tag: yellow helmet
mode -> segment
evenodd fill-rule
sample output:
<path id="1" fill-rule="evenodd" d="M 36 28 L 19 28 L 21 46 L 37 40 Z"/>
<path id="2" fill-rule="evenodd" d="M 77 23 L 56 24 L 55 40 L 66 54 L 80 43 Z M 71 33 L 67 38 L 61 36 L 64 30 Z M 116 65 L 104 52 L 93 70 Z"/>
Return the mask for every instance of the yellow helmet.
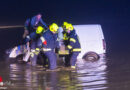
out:
<path id="1" fill-rule="evenodd" d="M 72 25 L 73 24 L 68 23 L 66 26 L 66 30 L 68 30 L 72 31 L 74 29 Z"/>
<path id="2" fill-rule="evenodd" d="M 63 22 L 62 28 L 64 29 L 62 30 L 66 30 L 66 24 L 67 26 L 68 22 Z"/>
<path id="3" fill-rule="evenodd" d="M 66 26 L 68 23 L 69 22 L 63 22 L 63 26 Z"/>
<path id="4" fill-rule="evenodd" d="M 38 34 L 41 34 L 45 29 L 41 26 L 38 26 L 36 30 L 37 35 Z"/>
<path id="5" fill-rule="evenodd" d="M 50 31 L 55 32 L 57 32 L 59 28 L 57 24 L 56 23 L 52 23 L 49 27 Z"/>

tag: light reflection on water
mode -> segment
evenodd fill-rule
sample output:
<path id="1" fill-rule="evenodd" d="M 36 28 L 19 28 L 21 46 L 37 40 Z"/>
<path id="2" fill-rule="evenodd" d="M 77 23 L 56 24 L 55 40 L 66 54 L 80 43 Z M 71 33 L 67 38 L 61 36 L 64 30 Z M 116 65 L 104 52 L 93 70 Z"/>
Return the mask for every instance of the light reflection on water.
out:
<path id="1" fill-rule="evenodd" d="M 93 90 L 102 89 L 106 89 L 107 80 L 106 73 L 107 75 L 106 68 L 107 68 L 105 59 L 103 58 L 102 57 L 99 61 L 95 62 L 92 63 L 92 62 L 81 63 L 77 65 L 77 71 L 69 71 L 65 70 L 56 72 L 49 72 L 41 71 L 40 69 L 33 67 L 29 67 L 31 66 L 23 64 L 19 64 L 13 63 L 15 64 L 10 64 L 9 69 L 9 76 L 10 80 L 14 83 L 14 86 L 13 87 L 9 87 L 10 90 Z"/>
<path id="2" fill-rule="evenodd" d="M 78 80 L 80 80 L 80 84 L 82 85 L 83 89 L 84 90 L 96 90 L 101 89 L 99 90 L 104 89 L 108 88 L 106 87 L 107 81 L 107 73 L 106 68 L 107 68 L 106 64 L 106 60 L 105 57 L 102 56 L 100 60 L 95 62 L 87 62 L 83 64 L 81 63 L 80 62 L 78 66 L 79 70 L 77 71 L 78 75 L 78 77 L 77 75 Z"/>

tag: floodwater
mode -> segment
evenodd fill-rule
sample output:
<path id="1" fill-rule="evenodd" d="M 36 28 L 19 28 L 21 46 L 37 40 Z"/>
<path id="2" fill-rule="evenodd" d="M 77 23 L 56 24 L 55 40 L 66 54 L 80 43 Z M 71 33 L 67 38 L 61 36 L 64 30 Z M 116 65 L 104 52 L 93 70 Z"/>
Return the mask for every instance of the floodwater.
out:
<path id="1" fill-rule="evenodd" d="M 0 90 L 130 90 L 130 64 L 129 66 L 130 61 L 130 57 L 128 52 L 124 53 L 123 51 L 121 52 L 107 52 L 106 55 L 101 57 L 99 61 L 93 62 L 87 62 L 80 60 L 77 63 L 77 67 L 76 71 L 71 71 L 66 69 L 62 69 L 59 71 L 51 72 L 47 71 L 43 71 L 42 68 L 37 68 L 29 66 L 31 65 L 15 62 L 11 63 L 9 62 L 13 59 L 8 59 L 3 57 L 1 58 L 0 56 L 0 78 L 2 78 L 2 80 L 3 84 L 2 85 L 0 80 Z M 16 44 L 18 44 L 18 41 L 16 41 L 16 36 L 18 40 L 20 38 L 19 34 L 21 34 L 22 30 L 18 33 L 16 29 L 14 32 L 5 30 L 1 31 L 0 36 L 0 41 L 2 41 L 0 50 L 0 54 L 3 55 L 5 54 L 1 51 L 3 51 L 8 48 L 10 47 L 8 46 L 12 47 Z M 6 37 L 6 38 L 3 39 L 3 37 Z M 8 38 L 6 36 L 9 35 Z"/>
<path id="2" fill-rule="evenodd" d="M 68 70 L 64 69 L 62 69 L 59 71 L 54 71 L 52 72 L 48 71 L 44 71 L 40 69 L 42 68 L 31 67 L 30 65 L 14 62 L 13 63 L 9 63 L 8 61 L 0 63 L 0 75 L 2 76 L 3 80 L 6 84 L 3 86 L 10 90 L 92 90 L 103 89 L 107 89 L 108 87 L 108 73 L 105 59 L 103 58 L 100 59 L 100 60 L 96 62 L 92 62 L 78 61 L 77 68 L 77 70 L 75 71 Z M 8 84 L 6 83 L 7 81 L 8 83 Z"/>
<path id="3" fill-rule="evenodd" d="M 15 62 L 11 63 L 10 64 L 8 60 L 0 62 L 0 76 L 2 77 L 4 84 L 4 86 L 0 86 L 0 88 L 5 87 L 7 87 L 4 89 L 11 90 L 130 90 L 130 68 L 128 64 L 123 64 L 118 66 L 108 65 L 110 60 L 106 56 L 102 56 L 99 61 L 93 62 L 89 62 L 78 60 L 77 64 L 77 68 L 76 71 L 72 71 L 67 69 L 62 69 L 59 71 L 43 71 L 42 68 L 38 68 L 30 66 L 31 65 Z"/>

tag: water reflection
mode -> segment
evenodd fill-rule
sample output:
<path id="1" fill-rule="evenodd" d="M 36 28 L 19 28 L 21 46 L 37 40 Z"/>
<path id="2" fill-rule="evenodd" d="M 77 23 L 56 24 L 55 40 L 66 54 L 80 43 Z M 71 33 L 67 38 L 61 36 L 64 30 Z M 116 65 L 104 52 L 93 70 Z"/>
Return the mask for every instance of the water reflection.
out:
<path id="1" fill-rule="evenodd" d="M 86 61 L 82 62 L 78 62 L 78 65 L 77 65 L 79 69 L 77 72 L 77 77 L 79 81 L 80 79 L 80 83 L 83 88 L 83 90 L 87 90 L 85 89 L 90 90 L 105 89 L 107 88 L 106 83 L 107 85 L 107 73 L 106 68 L 107 68 L 106 64 L 106 60 L 104 56 L 101 56 L 101 59 L 99 61 L 93 62 L 84 62 Z"/>
<path id="2" fill-rule="evenodd" d="M 106 68 L 107 68 L 105 59 L 103 58 L 102 57 L 99 61 L 95 62 L 91 63 L 93 62 L 79 62 L 78 66 L 77 64 L 78 70 L 76 71 L 71 71 L 63 70 L 56 72 L 50 72 L 42 71 L 41 68 L 38 68 L 32 67 L 28 65 L 24 64 L 20 64 L 14 63 L 15 64 L 10 64 L 9 71 L 9 77 L 12 82 L 13 80 L 14 86 L 9 88 L 11 90 L 47 90 L 91 90 L 102 89 L 106 89 L 107 80 L 106 73 L 107 75 Z"/>

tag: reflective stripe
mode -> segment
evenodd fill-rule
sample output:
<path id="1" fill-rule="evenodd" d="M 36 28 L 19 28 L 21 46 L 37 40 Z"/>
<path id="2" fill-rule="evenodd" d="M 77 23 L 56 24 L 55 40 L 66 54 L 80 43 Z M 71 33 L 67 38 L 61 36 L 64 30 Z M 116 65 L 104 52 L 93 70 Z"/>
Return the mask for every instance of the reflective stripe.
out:
<path id="1" fill-rule="evenodd" d="M 30 52 L 30 56 L 33 58 L 34 57 L 34 53 L 32 52 Z"/>
<path id="2" fill-rule="evenodd" d="M 70 49 L 72 49 L 72 46 L 70 45 L 66 46 Z"/>
<path id="3" fill-rule="evenodd" d="M 43 43 L 45 40 L 45 38 L 44 37 L 40 37 L 40 38 L 42 41 Z"/>
<path id="4" fill-rule="evenodd" d="M 36 55 L 40 54 L 38 53 L 40 52 L 35 52 Z"/>
<path id="5" fill-rule="evenodd" d="M 35 50 L 36 49 L 31 49 L 31 53 L 32 51 L 34 54 Z"/>
<path id="6" fill-rule="evenodd" d="M 49 48 L 43 48 L 43 51 L 51 51 L 53 49 Z"/>
<path id="7" fill-rule="evenodd" d="M 40 51 L 40 49 L 38 48 L 35 49 L 35 54 L 38 55 Z"/>
<path id="8" fill-rule="evenodd" d="M 40 51 L 40 49 L 38 48 L 36 48 L 36 51 Z"/>
<path id="9" fill-rule="evenodd" d="M 33 58 L 34 54 L 38 55 L 40 51 L 40 49 L 38 48 L 34 49 L 31 49 L 31 50 L 30 54 Z"/>
<path id="10" fill-rule="evenodd" d="M 69 40 L 68 39 L 66 32 L 63 36 L 64 41 L 65 40 Z"/>
<path id="11" fill-rule="evenodd" d="M 72 50 L 73 52 L 77 51 L 81 51 L 81 49 L 80 48 L 76 48 Z"/>
<path id="12" fill-rule="evenodd" d="M 77 41 L 73 38 L 70 38 L 70 42 L 71 41 L 75 43 Z"/>
<path id="13" fill-rule="evenodd" d="M 72 69 L 75 69 L 77 67 L 75 66 L 71 66 Z"/>

